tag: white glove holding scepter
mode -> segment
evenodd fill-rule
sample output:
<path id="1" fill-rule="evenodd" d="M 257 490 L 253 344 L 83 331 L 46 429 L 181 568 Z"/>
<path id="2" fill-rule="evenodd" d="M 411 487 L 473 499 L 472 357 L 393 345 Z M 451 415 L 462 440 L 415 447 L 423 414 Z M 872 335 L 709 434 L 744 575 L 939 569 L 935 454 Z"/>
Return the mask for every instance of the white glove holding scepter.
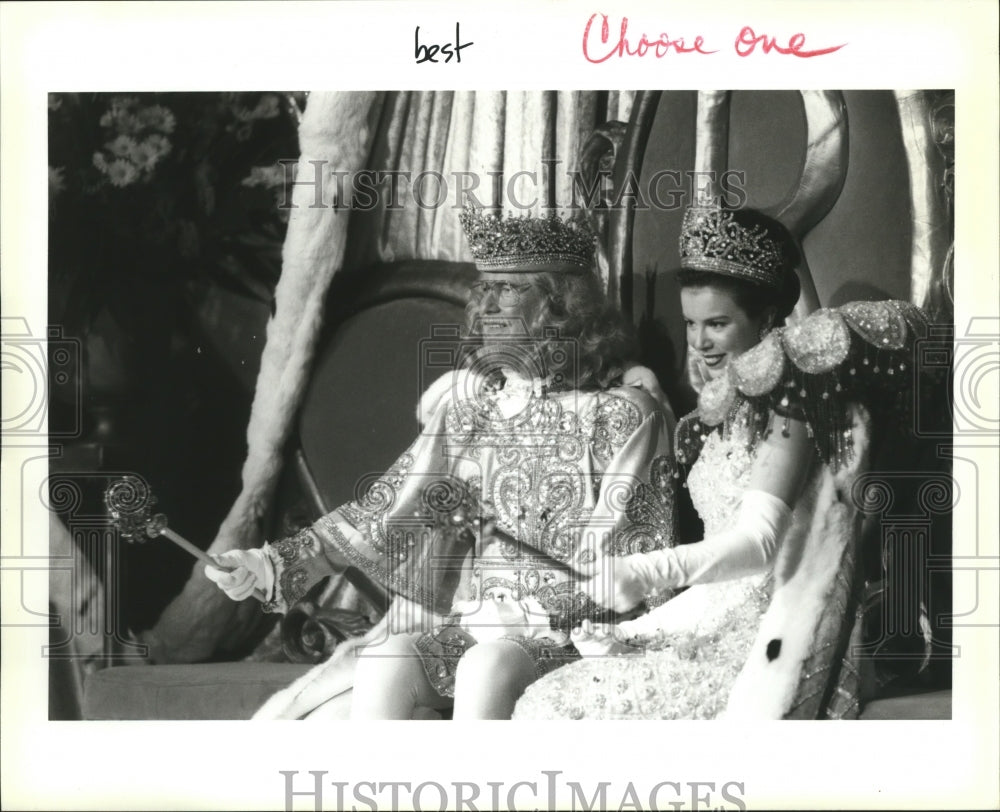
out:
<path id="1" fill-rule="evenodd" d="M 251 595 L 262 602 L 266 600 L 273 582 L 273 574 L 261 550 L 241 551 L 230 551 L 215 557 L 210 556 L 167 526 L 167 518 L 162 512 L 151 516 L 151 508 L 157 501 L 144 481 L 134 476 L 127 476 L 111 483 L 105 490 L 104 497 L 106 508 L 112 522 L 126 541 L 140 543 L 146 539 L 163 536 L 206 564 L 206 576 L 220 586 L 233 600 L 241 600 Z"/>

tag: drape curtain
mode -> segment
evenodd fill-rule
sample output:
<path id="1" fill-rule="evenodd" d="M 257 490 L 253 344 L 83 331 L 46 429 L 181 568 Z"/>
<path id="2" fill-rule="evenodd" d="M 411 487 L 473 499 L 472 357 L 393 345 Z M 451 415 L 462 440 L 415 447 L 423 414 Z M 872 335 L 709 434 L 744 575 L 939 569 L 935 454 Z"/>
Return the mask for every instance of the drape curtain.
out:
<path id="1" fill-rule="evenodd" d="M 405 259 L 469 260 L 458 223 L 457 172 L 479 178 L 480 191 L 498 177 L 502 180 L 504 211 L 539 213 L 553 198 L 559 208 L 572 203 L 570 169 L 574 169 L 581 146 L 599 122 L 628 118 L 633 94 L 600 92 L 433 92 L 347 93 L 311 93 L 300 127 L 300 156 L 283 259 L 247 433 L 248 451 L 242 474 L 242 490 L 209 549 L 211 553 L 258 546 L 263 542 L 263 525 L 283 462 L 283 452 L 304 390 L 323 317 L 323 302 L 332 277 L 343 269 Z M 205 576 L 197 564 L 181 594 L 166 608 L 155 627 L 143 636 L 154 662 L 191 662 L 240 648 L 261 620 L 256 602 L 232 603 Z M 379 187 L 378 204 L 366 211 L 346 205 L 352 180 L 360 170 L 408 173 L 411 185 L 421 172 L 440 172 L 449 186 L 449 198 L 438 207 L 433 178 L 422 180 L 422 205 L 416 205 L 413 188 L 399 175 L 400 208 L 389 207 L 388 188 Z M 544 160 L 558 160 L 551 184 Z M 490 191 L 476 197 L 489 206 Z M 337 176 L 345 178 L 343 193 L 338 187 Z M 515 172 L 536 172 L 534 179 Z M 317 186 L 316 166 L 323 181 Z"/>
<path id="2" fill-rule="evenodd" d="M 954 93 L 950 91 L 896 91 L 895 95 L 900 118 L 901 132 L 908 162 L 910 186 L 912 239 L 911 248 L 911 301 L 924 307 L 934 321 L 947 322 L 953 319 L 954 177 Z"/>
<path id="3" fill-rule="evenodd" d="M 392 92 L 383 97 L 378 129 L 367 170 L 396 174 L 399 208 L 385 206 L 390 194 L 388 173 L 379 188 L 379 205 L 371 210 L 352 211 L 347 267 L 363 267 L 373 264 L 408 259 L 470 260 L 457 217 L 461 205 L 471 199 L 494 209 L 495 189 L 499 186 L 500 208 L 509 213 L 540 214 L 553 208 L 563 210 L 573 203 L 572 175 L 582 146 L 597 126 L 610 118 L 627 121 L 634 94 L 630 92 L 430 92 Z"/>

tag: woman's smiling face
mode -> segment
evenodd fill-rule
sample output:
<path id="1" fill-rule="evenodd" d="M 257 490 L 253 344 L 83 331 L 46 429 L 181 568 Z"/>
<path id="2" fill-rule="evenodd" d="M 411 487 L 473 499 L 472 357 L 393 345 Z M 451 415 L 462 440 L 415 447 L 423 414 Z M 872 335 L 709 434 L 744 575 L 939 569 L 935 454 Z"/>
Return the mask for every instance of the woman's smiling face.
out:
<path id="1" fill-rule="evenodd" d="M 682 288 L 680 295 L 683 315 L 685 320 L 687 342 L 703 365 L 708 376 L 714 378 L 724 370 L 730 358 L 743 353 L 759 342 L 761 328 L 768 324 L 770 313 L 758 318 L 752 317 L 735 301 L 730 293 L 710 286 Z"/>

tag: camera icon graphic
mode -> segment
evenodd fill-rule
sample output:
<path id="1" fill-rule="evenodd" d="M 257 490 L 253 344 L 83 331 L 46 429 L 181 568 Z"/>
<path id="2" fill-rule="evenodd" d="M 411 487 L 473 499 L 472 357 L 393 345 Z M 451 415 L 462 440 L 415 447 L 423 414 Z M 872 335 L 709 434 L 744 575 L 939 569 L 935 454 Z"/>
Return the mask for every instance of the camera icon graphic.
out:
<path id="1" fill-rule="evenodd" d="M 33 334 L 26 319 L 19 317 L 3 317 L 0 338 L 4 400 L 2 431 L 4 442 L 46 437 L 46 420 L 52 400 L 57 400 L 67 407 L 58 426 L 48 425 L 48 439 L 68 439 L 80 436 L 82 427 L 81 358 L 81 344 L 78 339 L 66 337 L 59 326 L 48 326 L 44 339 Z"/>
<path id="2" fill-rule="evenodd" d="M 963 335 L 957 337 L 952 327 L 932 327 L 928 335 L 915 343 L 914 431 L 917 436 L 926 438 L 960 436 L 996 436 L 1000 431 L 1000 407 L 996 395 L 1000 386 L 1000 319 L 976 317 L 970 320 Z"/>
<path id="3" fill-rule="evenodd" d="M 530 333 L 523 321 L 507 322 L 502 326 L 487 324 L 487 318 L 476 321 L 466 335 L 458 325 L 434 325 L 430 337 L 420 341 L 419 352 L 420 391 L 424 391 L 448 373 L 465 372 L 469 374 L 453 376 L 450 390 L 447 394 L 451 401 L 469 403 L 487 409 L 493 392 L 506 380 L 513 379 L 551 390 L 571 389 L 578 376 L 580 354 L 577 339 L 562 336 L 558 328 L 547 327 L 537 334 Z"/>

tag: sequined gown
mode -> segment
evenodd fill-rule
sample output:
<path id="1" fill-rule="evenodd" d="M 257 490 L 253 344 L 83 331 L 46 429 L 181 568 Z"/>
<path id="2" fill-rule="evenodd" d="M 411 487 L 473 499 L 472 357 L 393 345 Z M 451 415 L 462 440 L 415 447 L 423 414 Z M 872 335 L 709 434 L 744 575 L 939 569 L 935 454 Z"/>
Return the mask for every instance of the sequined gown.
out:
<path id="1" fill-rule="evenodd" d="M 491 388 L 472 376 L 457 375 L 412 446 L 358 499 L 339 508 L 293 537 L 265 546 L 276 572 L 276 592 L 270 608 L 282 612 L 324 576 L 354 565 L 417 609 L 409 625 L 431 683 L 443 696 L 451 696 L 458 659 L 473 644 L 500 637 L 511 639 L 532 657 L 539 676 L 575 656 L 566 633 L 584 617 L 596 617 L 602 611 L 575 585 L 595 556 L 590 543 L 595 539 L 614 555 L 657 549 L 674 542 L 674 469 L 671 438 L 674 420 L 647 393 L 631 386 L 601 391 L 547 391 L 539 383 L 510 374 Z M 484 543 L 470 529 L 469 518 L 478 514 L 495 518 L 498 534 Z"/>
<path id="2" fill-rule="evenodd" d="M 594 656 L 558 670 L 531 686 L 517 705 L 514 718 L 545 719 L 586 718 L 713 719 L 725 708 L 730 689 L 746 659 L 768 601 L 768 575 L 761 573 L 732 580 L 693 586 L 639 620 L 620 624 L 629 635 L 645 628 L 640 637 L 648 647 L 644 654 L 625 656 Z M 741 496 L 748 483 L 753 460 L 750 431 L 738 418 L 726 433 L 709 433 L 687 480 L 692 501 L 704 523 L 706 536 L 729 529 Z"/>

